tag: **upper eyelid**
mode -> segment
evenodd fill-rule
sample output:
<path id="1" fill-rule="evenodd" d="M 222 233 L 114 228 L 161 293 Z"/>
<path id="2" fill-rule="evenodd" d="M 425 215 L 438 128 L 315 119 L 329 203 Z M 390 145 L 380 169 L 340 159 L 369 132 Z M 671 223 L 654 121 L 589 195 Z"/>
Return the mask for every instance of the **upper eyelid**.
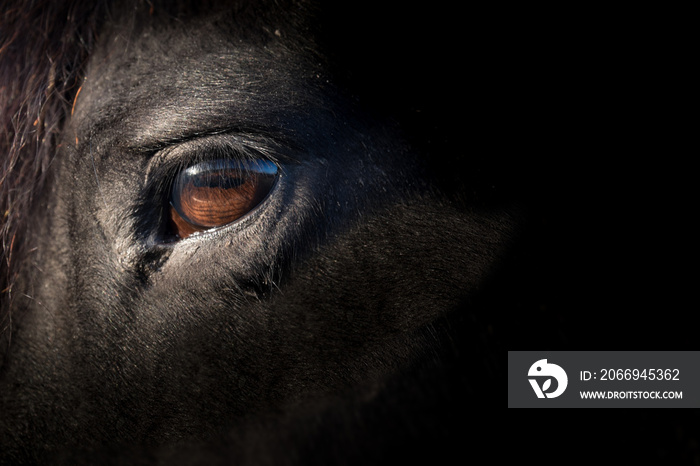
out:
<path id="1" fill-rule="evenodd" d="M 235 135 L 223 133 L 192 139 L 169 146 L 153 154 L 146 168 L 144 179 L 144 186 L 148 185 L 153 172 L 158 172 L 164 166 L 176 166 L 182 170 L 201 161 L 234 157 L 249 160 L 261 159 L 273 162 L 282 170 L 284 163 L 294 163 L 299 161 L 285 154 L 287 146 L 282 147 L 280 143 L 274 139 L 265 136 L 253 135 Z"/>

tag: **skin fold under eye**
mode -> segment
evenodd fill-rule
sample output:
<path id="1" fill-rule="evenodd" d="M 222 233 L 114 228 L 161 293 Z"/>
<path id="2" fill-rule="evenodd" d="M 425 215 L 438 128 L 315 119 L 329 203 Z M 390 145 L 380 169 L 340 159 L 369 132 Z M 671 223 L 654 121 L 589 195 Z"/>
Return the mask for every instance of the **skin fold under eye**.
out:
<path id="1" fill-rule="evenodd" d="M 194 233 L 226 225 L 241 218 L 263 201 L 272 188 L 276 179 L 278 170 L 276 165 L 269 161 L 255 160 L 216 160 L 209 162 L 202 162 L 181 171 L 174 181 L 170 198 L 170 216 L 174 230 L 179 238 L 185 238 Z"/>

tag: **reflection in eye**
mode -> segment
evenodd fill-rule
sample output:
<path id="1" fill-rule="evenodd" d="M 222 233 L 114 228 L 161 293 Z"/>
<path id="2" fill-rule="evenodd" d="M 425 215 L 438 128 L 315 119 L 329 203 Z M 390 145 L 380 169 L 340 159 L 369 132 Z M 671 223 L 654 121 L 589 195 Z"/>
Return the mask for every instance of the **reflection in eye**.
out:
<path id="1" fill-rule="evenodd" d="M 178 174 L 172 188 L 170 201 L 171 205 L 170 214 L 177 235 L 182 239 L 196 232 L 226 225 L 242 217 L 256 207 L 267 196 L 274 184 L 277 174 L 277 166 L 271 162 L 259 160 L 217 160 L 210 162 L 203 162 L 187 168 Z"/>

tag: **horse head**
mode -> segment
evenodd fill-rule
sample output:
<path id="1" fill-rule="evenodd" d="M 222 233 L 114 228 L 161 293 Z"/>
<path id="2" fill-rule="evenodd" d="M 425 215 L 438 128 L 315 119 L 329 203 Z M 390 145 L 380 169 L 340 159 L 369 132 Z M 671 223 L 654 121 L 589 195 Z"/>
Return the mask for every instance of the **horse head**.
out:
<path id="1" fill-rule="evenodd" d="M 11 76 L 10 63 L 36 77 L 13 90 L 6 86 L 7 158 L 3 172 L 4 240 L 3 365 L 0 374 L 0 456 L 9 461 L 87 461 L 116 454 L 123 459 L 227 461 L 378 459 L 400 442 L 417 440 L 405 455 L 427 450 L 451 430 L 447 421 L 473 383 L 466 367 L 476 359 L 470 307 L 506 252 L 516 222 L 510 204 L 494 201 L 493 187 L 480 179 L 480 154 L 471 154 L 452 131 L 467 131 L 461 113 L 448 115 L 447 96 L 462 104 L 467 91 L 439 88 L 465 86 L 439 60 L 460 60 L 436 23 L 413 6 L 387 13 L 304 2 L 145 2 L 35 7 L 17 6 L 13 27 L 44 27 L 57 33 L 23 39 L 21 30 L 5 40 L 3 72 Z M 27 59 L 21 54 L 48 37 L 55 52 Z"/>

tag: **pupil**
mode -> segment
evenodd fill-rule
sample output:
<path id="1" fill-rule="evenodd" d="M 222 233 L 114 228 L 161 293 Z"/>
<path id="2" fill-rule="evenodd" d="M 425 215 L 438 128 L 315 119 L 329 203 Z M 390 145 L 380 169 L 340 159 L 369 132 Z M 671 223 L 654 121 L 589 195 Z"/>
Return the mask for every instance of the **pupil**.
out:
<path id="1" fill-rule="evenodd" d="M 197 188 L 208 188 L 231 189 L 240 187 L 245 181 L 244 177 L 230 172 L 225 173 L 206 173 L 193 177 L 192 181 L 192 185 Z"/>

